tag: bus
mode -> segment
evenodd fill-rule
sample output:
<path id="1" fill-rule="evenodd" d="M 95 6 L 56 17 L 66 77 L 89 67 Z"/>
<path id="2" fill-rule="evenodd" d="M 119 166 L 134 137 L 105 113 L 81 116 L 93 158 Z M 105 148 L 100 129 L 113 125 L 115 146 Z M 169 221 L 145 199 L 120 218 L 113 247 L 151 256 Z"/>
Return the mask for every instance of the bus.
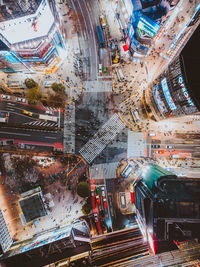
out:
<path id="1" fill-rule="evenodd" d="M 121 67 L 117 67 L 119 68 L 116 68 L 116 71 L 118 78 L 119 81 L 124 81 L 125 79 L 123 72 Z"/>
<path id="2" fill-rule="evenodd" d="M 177 249 L 177 243 L 189 240 L 200 240 L 200 179 L 196 178 L 179 177 L 173 173 L 153 164 L 148 165 L 150 166 L 143 168 L 142 174 L 139 180 L 135 180 L 134 187 L 134 203 L 136 210 L 136 219 L 139 227 L 145 239 L 148 243 L 150 251 L 151 251 L 155 254 L 170 250 Z"/>
<path id="3" fill-rule="evenodd" d="M 102 49 L 103 48 L 105 47 L 105 41 L 104 40 L 102 31 L 100 26 L 99 25 L 97 26 L 96 27 L 98 37 L 99 45 Z"/>
<path id="4" fill-rule="evenodd" d="M 58 121 L 58 117 L 54 116 L 52 116 L 40 114 L 39 117 L 39 119 L 47 121 L 57 122 Z"/>

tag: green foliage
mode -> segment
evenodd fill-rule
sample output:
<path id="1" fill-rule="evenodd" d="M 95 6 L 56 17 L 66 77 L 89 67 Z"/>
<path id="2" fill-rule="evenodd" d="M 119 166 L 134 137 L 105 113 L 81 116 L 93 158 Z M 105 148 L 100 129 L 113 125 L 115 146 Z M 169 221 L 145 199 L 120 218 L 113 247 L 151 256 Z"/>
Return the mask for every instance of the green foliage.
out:
<path id="1" fill-rule="evenodd" d="M 59 93 L 53 94 L 50 93 L 48 96 L 47 103 L 49 107 L 62 108 L 66 107 L 65 106 L 65 102 L 66 96 L 62 94 Z"/>
<path id="2" fill-rule="evenodd" d="M 77 194 L 82 197 L 85 198 L 89 196 L 90 194 L 90 187 L 88 183 L 86 182 L 80 182 L 77 186 Z"/>
<path id="3" fill-rule="evenodd" d="M 51 87 L 55 93 L 58 93 L 65 94 L 65 88 L 63 84 L 59 83 L 52 83 Z"/>
<path id="4" fill-rule="evenodd" d="M 86 202 L 82 207 L 82 209 L 81 209 L 84 215 L 88 215 L 92 209 L 92 207 L 91 202 Z"/>
<path id="5" fill-rule="evenodd" d="M 25 79 L 25 82 L 24 82 L 26 86 L 26 87 L 30 89 L 38 86 L 38 85 L 33 79 L 29 78 Z"/>
<path id="6" fill-rule="evenodd" d="M 28 98 L 28 103 L 31 104 L 35 105 L 36 104 L 40 101 L 42 97 L 42 93 L 38 87 L 33 88 L 29 89 L 26 95 L 27 100 Z"/>

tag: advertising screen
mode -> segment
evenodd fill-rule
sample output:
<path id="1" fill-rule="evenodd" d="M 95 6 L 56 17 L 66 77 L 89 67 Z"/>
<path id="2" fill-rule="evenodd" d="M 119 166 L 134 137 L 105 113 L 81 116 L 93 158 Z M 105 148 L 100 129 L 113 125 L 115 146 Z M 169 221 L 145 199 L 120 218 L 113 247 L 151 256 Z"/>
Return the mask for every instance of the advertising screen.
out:
<path id="1" fill-rule="evenodd" d="M 12 44 L 25 41 L 28 40 L 41 37 L 47 35 L 54 22 L 54 18 L 49 5 L 48 1 L 44 0 L 43 0 L 35 14 L 30 15 L 6 21 L 0 23 L 0 32 L 8 42 Z"/>
<path id="2" fill-rule="evenodd" d="M 176 108 L 176 106 L 174 102 L 170 93 L 169 88 L 167 83 L 167 79 L 165 78 L 161 80 L 161 86 L 166 100 L 171 110 L 175 110 Z"/>
<path id="3" fill-rule="evenodd" d="M 157 84 L 152 88 L 153 92 L 153 96 L 159 110 L 163 117 L 165 117 L 164 114 L 166 111 L 167 113 L 167 109 L 164 103 L 161 98 L 159 90 L 159 84 Z"/>
<path id="4" fill-rule="evenodd" d="M 148 35 L 153 38 L 156 35 L 160 28 L 160 25 L 153 21 L 147 17 L 143 15 L 143 16 L 140 17 L 137 27 L 137 29 L 142 31 Z"/>

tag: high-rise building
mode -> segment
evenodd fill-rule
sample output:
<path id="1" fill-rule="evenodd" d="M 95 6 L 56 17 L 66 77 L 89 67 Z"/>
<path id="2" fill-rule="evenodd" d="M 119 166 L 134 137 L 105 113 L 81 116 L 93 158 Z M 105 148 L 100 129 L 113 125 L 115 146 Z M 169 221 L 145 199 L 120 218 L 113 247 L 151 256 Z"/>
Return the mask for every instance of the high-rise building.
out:
<path id="1" fill-rule="evenodd" d="M 200 37 L 200 24 L 196 29 L 192 36 L 181 52 L 179 56 L 175 58 L 161 74 L 155 79 L 144 93 L 143 101 L 148 117 L 153 119 L 157 121 L 170 118 L 181 117 L 187 115 L 194 114 L 200 112 L 200 95 L 199 91 L 200 83 L 200 77 L 198 71 L 200 59 L 199 43 Z"/>
<path id="2" fill-rule="evenodd" d="M 57 66 L 62 57 L 65 47 L 63 36 L 63 32 L 59 14 L 56 9 L 55 0 L 30 0 L 32 1 L 18 0 L 14 1 L 10 0 L 5 0 L 0 2 L 0 39 L 2 44 L 0 47 L 0 70 L 5 71 L 24 71 L 24 70 L 33 72 L 36 71 L 45 71 L 49 72 L 57 70 Z"/>
<path id="3" fill-rule="evenodd" d="M 2 213 L 1 208 L 0 210 L 0 256 L 8 250 L 11 245 L 12 245 L 13 241 L 10 235 L 9 231 Z"/>
<path id="4" fill-rule="evenodd" d="M 5 263 L 7 267 L 17 266 L 16 265 L 17 262 L 18 266 L 31 267 L 38 267 L 42 266 L 59 261 L 63 259 L 72 257 L 72 256 L 91 251 L 90 229 L 86 221 L 82 220 L 77 220 L 70 225 L 63 227 L 59 227 L 51 229 L 35 234 L 31 239 L 25 240 L 22 242 L 14 243 L 0 258 L 0 264 Z"/>

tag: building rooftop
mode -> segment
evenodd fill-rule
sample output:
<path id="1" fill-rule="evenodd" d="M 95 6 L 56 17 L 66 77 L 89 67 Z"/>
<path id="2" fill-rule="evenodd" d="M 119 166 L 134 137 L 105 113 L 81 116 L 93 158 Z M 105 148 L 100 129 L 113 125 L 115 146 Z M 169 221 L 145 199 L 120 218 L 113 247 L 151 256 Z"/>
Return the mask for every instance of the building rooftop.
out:
<path id="1" fill-rule="evenodd" d="M 41 192 L 40 192 L 33 195 L 27 197 L 20 200 L 19 201 L 20 206 L 22 210 L 26 223 L 27 223 L 33 220 L 44 216 L 47 215 L 47 212 L 44 205 L 42 198 Z"/>

